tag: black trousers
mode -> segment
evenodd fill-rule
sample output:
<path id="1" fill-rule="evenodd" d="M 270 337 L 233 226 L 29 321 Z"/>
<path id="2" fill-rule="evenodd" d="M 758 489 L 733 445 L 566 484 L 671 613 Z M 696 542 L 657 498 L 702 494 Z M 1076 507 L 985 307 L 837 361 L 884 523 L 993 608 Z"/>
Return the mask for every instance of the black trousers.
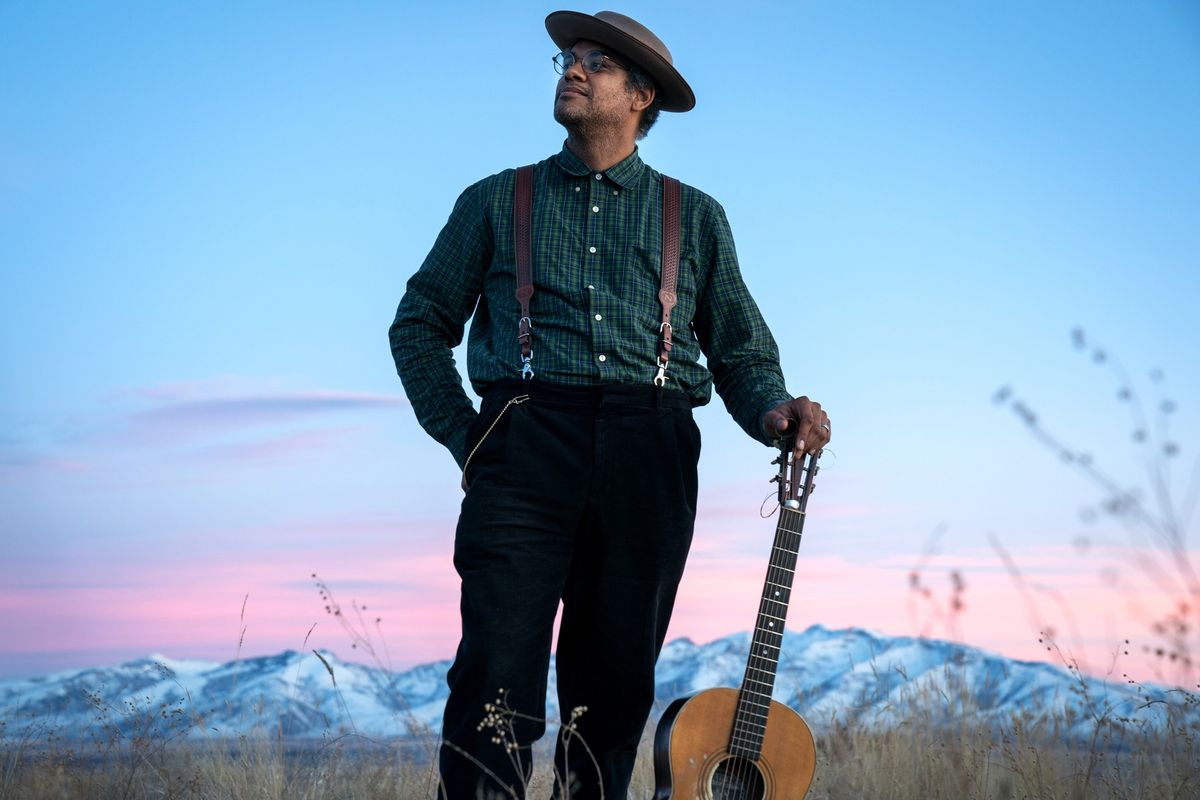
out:
<path id="1" fill-rule="evenodd" d="M 654 699 L 654 666 L 661 648 L 693 533 L 700 438 L 686 395 L 652 386 L 557 387 L 536 382 L 503 384 L 487 395 L 469 441 L 475 443 L 512 396 L 528 392 L 532 399 L 509 408 L 473 456 L 456 536 L 454 562 L 462 580 L 462 638 L 448 676 L 450 693 L 445 712 L 440 763 L 443 787 L 450 800 L 519 796 L 532 770 L 531 745 L 545 733 L 545 701 L 553 623 L 561 599 L 563 610 L 557 647 L 558 694 L 564 727 L 575 709 L 586 709 L 559 735 L 554 766 L 575 800 L 601 796 L 613 800 L 626 797 L 638 743 Z"/>

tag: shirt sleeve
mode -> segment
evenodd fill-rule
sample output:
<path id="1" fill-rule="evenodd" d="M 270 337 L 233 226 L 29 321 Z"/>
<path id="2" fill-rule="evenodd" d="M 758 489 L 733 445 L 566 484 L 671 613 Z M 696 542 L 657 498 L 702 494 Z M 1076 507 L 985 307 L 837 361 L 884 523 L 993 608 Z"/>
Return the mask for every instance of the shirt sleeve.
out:
<path id="1" fill-rule="evenodd" d="M 771 439 L 762 428 L 762 416 L 773 407 L 790 399 L 780 366 L 777 344 L 741 276 L 731 231 L 723 208 L 709 197 L 702 224 L 702 255 L 708 266 L 708 275 L 699 295 L 693 325 L 714 380 L 714 386 L 734 420 L 753 438 L 767 445 L 771 445 Z"/>
<path id="2" fill-rule="evenodd" d="M 388 335 L 397 371 L 420 425 L 432 438 L 447 447 L 461 469 L 466 456 L 467 432 L 477 414 L 464 389 L 451 350 L 462 341 L 466 323 L 475 309 L 492 255 L 492 230 L 485 213 L 483 181 L 466 189 L 458 199 L 447 222 L 420 268 L 409 280 Z"/>

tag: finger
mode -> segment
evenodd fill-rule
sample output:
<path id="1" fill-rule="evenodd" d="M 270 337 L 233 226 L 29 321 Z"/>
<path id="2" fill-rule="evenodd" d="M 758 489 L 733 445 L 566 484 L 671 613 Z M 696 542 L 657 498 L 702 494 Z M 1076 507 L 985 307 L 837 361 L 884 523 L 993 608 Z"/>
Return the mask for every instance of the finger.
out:
<path id="1" fill-rule="evenodd" d="M 823 421 L 819 424 L 818 429 L 820 440 L 817 445 L 816 449 L 821 449 L 831 440 L 831 425 L 828 416 L 823 413 Z"/>
<path id="2" fill-rule="evenodd" d="M 789 425 L 789 421 L 786 416 L 776 409 L 771 409 L 764 414 L 763 419 L 763 428 L 767 435 L 773 438 L 778 438 L 785 434 Z"/>
<path id="3" fill-rule="evenodd" d="M 822 409 L 820 412 L 817 427 L 818 432 L 820 436 L 820 440 L 814 451 L 818 451 L 824 447 L 831 439 L 832 429 L 830 419 L 827 413 Z"/>
<path id="4" fill-rule="evenodd" d="M 819 446 L 819 440 L 824 431 L 820 428 L 818 423 L 822 416 L 820 404 L 810 401 L 805 396 L 797 400 L 794 407 L 798 415 L 797 456 L 805 452 L 814 452 Z"/>
<path id="5" fill-rule="evenodd" d="M 827 415 L 821 407 L 819 403 L 813 402 L 808 406 L 811 413 L 811 432 L 808 439 L 812 446 L 811 450 L 815 452 L 826 440 L 827 429 L 824 427 L 827 423 L 828 419 Z"/>

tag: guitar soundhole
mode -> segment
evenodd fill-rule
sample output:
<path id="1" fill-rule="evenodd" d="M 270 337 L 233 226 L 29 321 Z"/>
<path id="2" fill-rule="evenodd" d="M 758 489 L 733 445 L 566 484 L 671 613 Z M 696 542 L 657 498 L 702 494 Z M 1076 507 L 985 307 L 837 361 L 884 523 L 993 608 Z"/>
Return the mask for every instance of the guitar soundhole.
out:
<path id="1" fill-rule="evenodd" d="M 753 762 L 739 756 L 730 756 L 718 764 L 710 782 L 711 796 L 712 800 L 762 800 L 765 796 L 765 784 L 762 774 Z"/>

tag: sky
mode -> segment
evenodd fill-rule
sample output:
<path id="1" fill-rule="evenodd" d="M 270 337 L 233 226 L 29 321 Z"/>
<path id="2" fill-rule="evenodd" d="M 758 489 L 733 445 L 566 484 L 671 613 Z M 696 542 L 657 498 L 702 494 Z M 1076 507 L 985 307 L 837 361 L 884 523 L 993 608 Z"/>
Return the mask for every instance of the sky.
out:
<path id="1" fill-rule="evenodd" d="M 458 583 L 449 558 L 460 495 L 454 461 L 416 425 L 385 342 L 396 305 L 463 188 L 484 176 L 557 153 L 565 134 L 552 118 L 554 50 L 542 21 L 556 7 L 533 3 L 0 3 L 0 680 L 157 654 L 222 660 L 312 646 L 371 660 L 350 645 L 362 635 L 394 669 L 454 655 Z M 1179 564 L 1200 565 L 1191 508 L 1197 470 L 1200 324 L 1200 12 L 1191 2 L 917 2 L 647 3 L 622 8 L 662 36 L 699 100 L 694 112 L 664 115 L 639 149 L 646 162 L 714 196 L 728 212 L 745 279 L 777 337 L 790 390 L 822 402 L 834 432 L 809 510 L 789 625 L 860 626 L 891 634 L 948 637 L 1022 659 L 1079 660 L 1088 671 L 1181 681 L 1153 626 L 1186 594 Z M 716 400 L 696 413 L 704 436 L 697 534 L 668 636 L 704 641 L 751 627 L 775 522 L 760 516 L 774 453 L 744 436 Z M 1180 537 L 1168 544 L 1146 522 L 1094 510 L 1106 499 L 1084 463 L 1139 496 L 1153 519 L 1174 513 Z M 1038 432 L 1091 459 L 1067 462 Z M 347 613 L 328 616 L 318 579 Z M 1035 431 L 1014 410 L 1037 414 Z"/>

